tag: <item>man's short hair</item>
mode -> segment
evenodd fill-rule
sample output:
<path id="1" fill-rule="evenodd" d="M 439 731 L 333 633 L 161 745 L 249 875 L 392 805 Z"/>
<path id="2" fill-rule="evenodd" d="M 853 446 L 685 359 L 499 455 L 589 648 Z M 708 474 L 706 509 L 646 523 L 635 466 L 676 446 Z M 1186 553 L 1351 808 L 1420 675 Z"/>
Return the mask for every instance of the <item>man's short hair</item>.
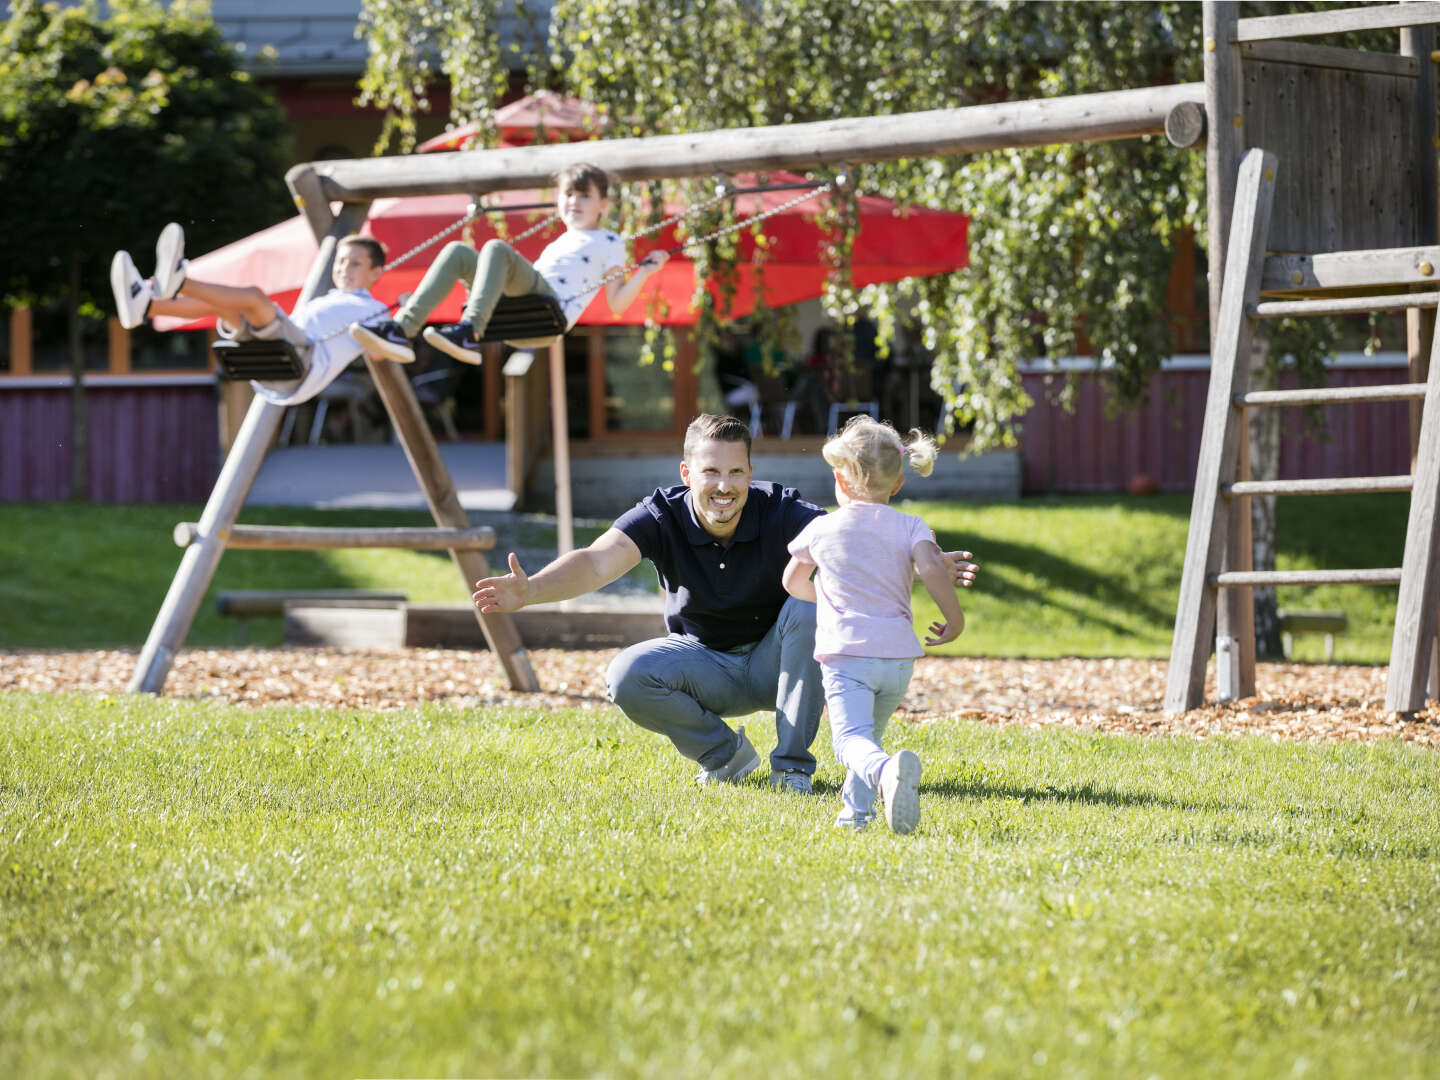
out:
<path id="1" fill-rule="evenodd" d="M 701 414 L 687 428 L 684 443 L 684 460 L 689 463 L 702 442 L 711 441 L 744 443 L 748 463 L 750 455 L 752 440 L 748 425 L 736 418 L 729 415 Z"/>
<path id="2" fill-rule="evenodd" d="M 587 163 L 576 163 L 566 167 L 555 175 L 555 187 L 560 188 L 567 186 L 578 192 L 589 192 L 600 198 L 607 198 L 611 179 L 605 170 L 595 165 Z"/>
<path id="3" fill-rule="evenodd" d="M 386 265 L 386 250 L 383 244 L 373 237 L 359 234 L 351 234 L 342 238 L 337 242 L 336 249 L 346 245 L 357 246 L 365 249 L 373 267 L 382 268 Z"/>

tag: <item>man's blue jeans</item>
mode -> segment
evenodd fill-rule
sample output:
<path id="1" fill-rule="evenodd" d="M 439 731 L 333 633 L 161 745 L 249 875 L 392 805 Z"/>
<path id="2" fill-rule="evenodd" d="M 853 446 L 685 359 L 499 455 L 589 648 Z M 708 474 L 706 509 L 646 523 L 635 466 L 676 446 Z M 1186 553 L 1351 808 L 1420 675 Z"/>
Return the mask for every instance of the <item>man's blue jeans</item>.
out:
<path id="1" fill-rule="evenodd" d="M 815 605 L 792 597 L 786 601 L 774 626 L 752 649 L 721 653 L 677 635 L 638 643 L 617 655 L 606 672 L 608 697 L 636 724 L 667 736 L 682 754 L 709 770 L 726 764 L 738 747 L 738 735 L 720 718 L 773 710 L 776 717 L 777 745 L 770 757 L 772 772 L 791 770 L 813 775 L 817 764 L 809 749 L 817 733 L 824 701 L 819 665 L 814 659 Z"/>

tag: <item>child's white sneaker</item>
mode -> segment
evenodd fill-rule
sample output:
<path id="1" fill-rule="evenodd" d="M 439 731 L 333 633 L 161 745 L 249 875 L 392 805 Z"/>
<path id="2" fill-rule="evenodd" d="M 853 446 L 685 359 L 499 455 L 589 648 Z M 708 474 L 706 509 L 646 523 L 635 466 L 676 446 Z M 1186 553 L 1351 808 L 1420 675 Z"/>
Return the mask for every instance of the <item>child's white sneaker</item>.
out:
<path id="1" fill-rule="evenodd" d="M 879 781 L 880 794 L 884 804 L 885 819 L 892 831 L 903 835 L 912 831 L 918 826 L 920 816 L 918 789 L 922 770 L 920 760 L 916 754 L 908 750 L 903 750 L 889 757 L 882 769 Z"/>
<path id="2" fill-rule="evenodd" d="M 171 222 L 164 227 L 157 241 L 156 253 L 155 294 L 160 299 L 172 299 L 177 295 L 185 279 L 186 263 L 184 256 L 185 241 L 183 228 L 179 223 Z"/>
<path id="3" fill-rule="evenodd" d="M 118 320 L 124 329 L 133 330 L 144 322 L 153 294 L 150 284 L 142 279 L 129 253 L 122 250 L 116 252 L 112 260 L 110 279 L 115 302 Z"/>

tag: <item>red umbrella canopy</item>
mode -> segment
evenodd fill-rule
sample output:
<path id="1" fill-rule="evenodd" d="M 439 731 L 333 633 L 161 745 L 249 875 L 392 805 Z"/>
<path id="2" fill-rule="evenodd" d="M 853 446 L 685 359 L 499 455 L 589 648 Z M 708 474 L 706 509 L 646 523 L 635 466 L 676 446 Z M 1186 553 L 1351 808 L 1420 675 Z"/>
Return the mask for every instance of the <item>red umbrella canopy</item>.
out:
<path id="1" fill-rule="evenodd" d="M 550 142 L 584 140 L 593 138 L 608 126 L 608 121 L 596 106 L 581 99 L 543 90 L 496 109 L 493 120 L 503 146 L 525 146 L 536 141 L 542 130 Z M 472 123 L 449 130 L 421 144 L 417 149 L 419 153 L 471 149 L 471 142 L 478 133 L 478 125 Z"/>
<path id="2" fill-rule="evenodd" d="M 851 258 L 852 281 L 855 287 L 958 270 L 968 265 L 968 215 L 920 207 L 902 208 L 882 197 L 859 196 L 859 223 Z M 829 194 L 820 194 L 763 220 L 763 274 L 757 263 L 757 245 L 749 227 L 741 229 L 734 295 L 726 308 L 718 285 L 709 283 L 723 319 L 739 319 L 754 310 L 762 278 L 767 301 L 772 308 L 820 296 L 831 269 L 824 254 L 833 237 L 815 221 Z M 303 218 L 298 217 L 191 261 L 189 273 L 197 279 L 258 286 L 287 310 L 294 304 L 318 247 Z M 463 217 L 471 202 L 467 195 L 444 195 L 375 200 L 363 231 L 381 240 L 393 261 Z M 579 321 L 589 325 L 638 325 L 651 316 L 664 325 L 684 325 L 696 322 L 694 266 L 680 253 L 648 281 L 638 300 L 622 313 L 614 314 L 598 293 Z M 498 219 L 503 217 L 509 237 L 516 236 L 548 217 L 549 210 L 514 209 L 481 215 L 466 231 L 446 239 L 464 239 L 478 246 L 497 234 Z M 439 242 L 387 273 L 374 291 L 380 299 L 398 306 L 400 295 L 412 291 L 444 242 Z M 789 190 L 737 195 L 736 209 L 742 221 L 795 199 L 800 192 Z M 655 247 L 673 248 L 681 243 L 680 224 L 668 226 L 659 236 L 636 240 L 632 257 L 637 261 Z M 547 201 L 540 191 L 512 191 L 488 197 L 490 207 L 524 207 Z M 556 222 L 516 245 L 522 254 L 533 260 L 563 227 Z M 456 320 L 465 296 L 459 284 L 430 317 L 436 323 Z M 737 187 L 754 186 L 754 177 L 739 176 Z M 156 320 L 161 329 L 181 325 L 173 320 Z M 799 179 L 772 173 L 774 183 Z M 666 204 L 666 217 L 684 208 Z M 203 321 L 183 324 L 192 328 L 211 324 Z"/>

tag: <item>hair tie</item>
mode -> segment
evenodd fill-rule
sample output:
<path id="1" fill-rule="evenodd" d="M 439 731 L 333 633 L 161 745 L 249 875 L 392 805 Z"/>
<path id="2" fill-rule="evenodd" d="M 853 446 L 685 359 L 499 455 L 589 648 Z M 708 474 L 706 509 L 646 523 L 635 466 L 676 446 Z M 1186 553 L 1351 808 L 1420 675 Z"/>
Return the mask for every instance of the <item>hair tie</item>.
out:
<path id="1" fill-rule="evenodd" d="M 903 446 L 900 449 L 900 454 L 903 456 L 910 452 L 910 447 L 901 445 Z"/>

